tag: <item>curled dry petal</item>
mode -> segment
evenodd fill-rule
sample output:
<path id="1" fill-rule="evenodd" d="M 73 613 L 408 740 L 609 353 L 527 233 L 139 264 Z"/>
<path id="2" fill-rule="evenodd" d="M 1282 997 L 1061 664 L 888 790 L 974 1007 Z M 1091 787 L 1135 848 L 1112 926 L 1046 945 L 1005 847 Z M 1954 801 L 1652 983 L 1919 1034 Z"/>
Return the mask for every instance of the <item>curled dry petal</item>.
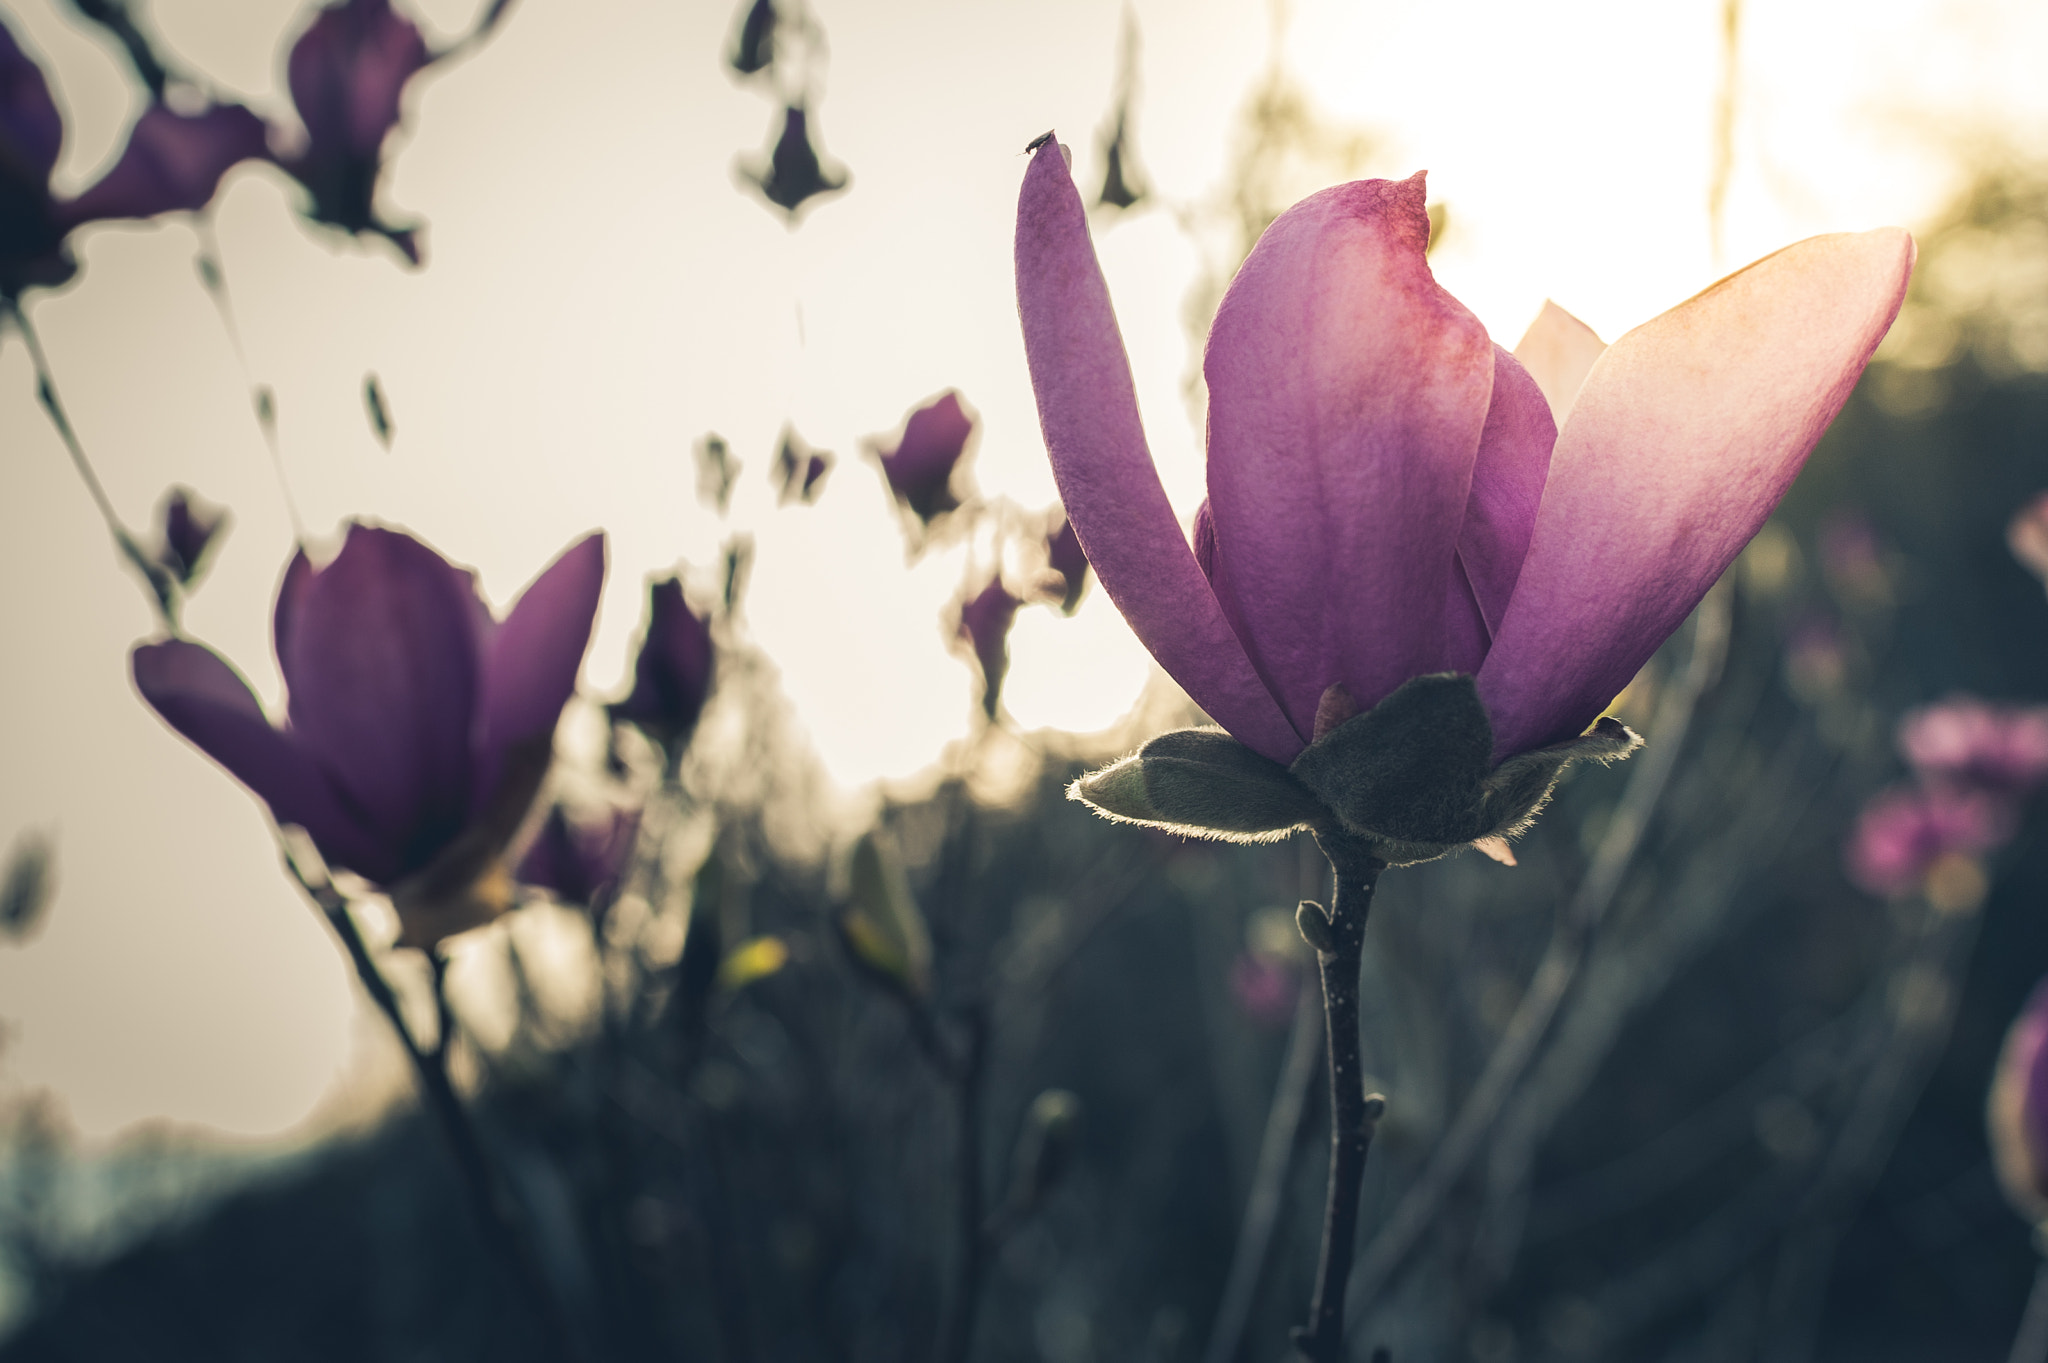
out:
<path id="1" fill-rule="evenodd" d="M 1107 592 L 1148 650 L 1203 709 L 1251 749 L 1283 763 L 1300 750 L 1304 742 L 1256 673 L 1176 521 L 1145 442 L 1128 362 L 1103 278 L 1089 239 L 1086 213 L 1063 158 L 1050 142 L 1035 155 L 1024 178 L 1015 243 L 1019 308 L 1038 411 L 1059 490 L 1086 555 Z"/>
<path id="2" fill-rule="evenodd" d="M 1903 300 L 1916 249 L 1905 231 L 1884 230 L 1813 238 L 1767 257 L 1623 337 L 1596 362 L 1557 441 L 1530 545 L 1511 603 L 1478 678 L 1502 755 L 1570 736 L 1596 717 L 1691 610 L 1767 518 L 1844 400 Z"/>

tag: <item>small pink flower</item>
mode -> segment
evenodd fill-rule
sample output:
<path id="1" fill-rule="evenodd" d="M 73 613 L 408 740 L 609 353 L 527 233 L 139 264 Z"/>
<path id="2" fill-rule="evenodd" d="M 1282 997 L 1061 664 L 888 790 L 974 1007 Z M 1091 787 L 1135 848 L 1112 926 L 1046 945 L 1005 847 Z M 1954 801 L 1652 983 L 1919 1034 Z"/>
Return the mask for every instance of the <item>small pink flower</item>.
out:
<path id="1" fill-rule="evenodd" d="M 1285 1026 L 1295 1014 L 1300 987 L 1300 971 L 1295 963 L 1283 957 L 1248 949 L 1237 956 L 1230 967 L 1229 985 L 1233 1001 L 1246 1016 L 1259 1025 L 1271 1028 Z"/>
<path id="2" fill-rule="evenodd" d="M 2048 775 L 2048 707 L 1999 706 L 1963 695 L 1909 712 L 1900 722 L 1898 733 L 1899 750 L 1919 775 L 1930 781 L 1975 786 L 2010 795 L 2020 795 L 2035 789 Z"/>
<path id="3" fill-rule="evenodd" d="M 1930 869 L 1945 856 L 1956 854 L 1975 856 L 1994 849 L 2013 835 L 2015 816 L 2008 802 L 1986 792 L 1949 787 L 1899 786 L 1880 792 L 1862 809 L 1845 851 L 1845 868 L 1851 881 L 1866 892 L 1887 897 L 1918 890 Z"/>
<path id="4" fill-rule="evenodd" d="M 2026 1219 L 2038 1223 L 2048 1219 L 2048 980 L 2035 989 L 2008 1032 L 1995 1071 L 1987 1102 L 1987 1128 L 1999 1181 L 2012 1204 Z"/>

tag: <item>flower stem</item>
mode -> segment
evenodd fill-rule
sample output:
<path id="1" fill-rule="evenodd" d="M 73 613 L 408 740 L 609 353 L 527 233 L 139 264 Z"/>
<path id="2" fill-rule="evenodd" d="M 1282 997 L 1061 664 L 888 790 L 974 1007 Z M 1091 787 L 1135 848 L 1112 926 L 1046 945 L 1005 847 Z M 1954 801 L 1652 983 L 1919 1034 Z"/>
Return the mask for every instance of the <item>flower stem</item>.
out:
<path id="1" fill-rule="evenodd" d="M 970 1356 L 988 1245 L 984 1224 L 980 1138 L 982 1086 L 988 1036 L 987 1021 L 978 1010 L 967 1015 L 965 1044 L 949 1076 L 955 1103 L 957 1150 L 955 1207 L 959 1240 L 956 1283 L 943 1325 L 938 1356 L 940 1363 L 965 1363 Z"/>
<path id="2" fill-rule="evenodd" d="M 586 1355 L 569 1327 L 567 1313 L 517 1213 L 499 1193 L 476 1129 L 453 1086 L 446 1067 L 448 1031 L 444 1029 L 431 1051 L 420 1044 L 406 1020 L 398 998 L 371 955 L 341 894 L 329 883 L 307 877 L 287 853 L 287 867 L 323 913 L 342 942 L 367 992 L 391 1025 L 411 1065 L 427 1109 L 448 1144 L 481 1236 L 499 1253 L 525 1299 L 533 1305 L 548 1353 L 565 1363 L 585 1363 Z M 450 1015 L 442 988 L 442 968 L 437 962 L 435 970 L 436 1005 L 445 1029 Z"/>
<path id="3" fill-rule="evenodd" d="M 64 445 L 74 467 L 106 525 L 121 557 L 143 580 L 167 632 L 177 635 L 177 590 L 169 574 L 147 554 L 119 516 L 85 452 L 58 393 L 48 357 L 27 312 L 18 299 L 0 295 L 0 323 L 11 319 L 23 338 L 36 376 L 38 401 Z"/>
<path id="4" fill-rule="evenodd" d="M 1324 1003 L 1332 1117 L 1332 1144 L 1324 1227 L 1308 1326 L 1295 1329 L 1292 1342 L 1301 1357 L 1312 1363 L 1338 1363 L 1344 1352 L 1344 1299 L 1355 1247 L 1362 1180 L 1372 1135 L 1385 1105 L 1384 1097 L 1364 1093 L 1360 1032 L 1359 993 L 1365 927 L 1376 883 L 1385 864 L 1338 829 L 1317 829 L 1317 839 L 1333 868 L 1334 894 L 1323 941 L 1316 943 Z M 1304 913 L 1321 911 L 1305 905 Z"/>
<path id="5" fill-rule="evenodd" d="M 2009 1356 L 2009 1363 L 2044 1363 L 2048 1358 L 2048 1257 L 2044 1259 L 2037 1271 L 2031 1292 Z"/>

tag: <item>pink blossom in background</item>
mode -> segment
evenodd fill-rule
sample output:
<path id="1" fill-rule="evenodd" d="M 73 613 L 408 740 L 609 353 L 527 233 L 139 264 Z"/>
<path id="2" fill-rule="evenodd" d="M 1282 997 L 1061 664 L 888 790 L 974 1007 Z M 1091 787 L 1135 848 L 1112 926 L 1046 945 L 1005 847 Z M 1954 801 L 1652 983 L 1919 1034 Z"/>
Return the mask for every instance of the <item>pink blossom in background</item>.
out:
<path id="1" fill-rule="evenodd" d="M 1900 752 L 1919 775 L 1928 781 L 1975 786 L 2014 796 L 2032 791 L 2048 776 L 2048 707 L 1999 706 L 1969 697 L 1959 696 L 1911 711 L 1902 718 L 1897 732 Z"/>
<path id="2" fill-rule="evenodd" d="M 2007 1033 L 1994 1073 L 1987 1104 L 1987 1128 L 1996 1171 L 2005 1194 L 2020 1214 L 2036 1224 L 2048 1219 L 2048 980 L 2038 984 Z"/>
<path id="3" fill-rule="evenodd" d="M 1845 851 L 1845 869 L 1852 883 L 1870 894 L 1887 897 L 1918 890 L 1930 868 L 1950 854 L 1974 856 L 1990 851 L 2012 837 L 2017 818 L 2010 803 L 1996 794 L 1959 788 L 1898 785 L 1877 794 L 1860 812 Z"/>
<path id="4" fill-rule="evenodd" d="M 556 721 L 575 687 L 605 572 L 606 543 L 600 532 L 574 543 L 525 590 L 502 621 L 493 618 L 471 574 L 404 532 L 352 523 L 340 553 L 320 567 L 300 551 L 286 568 L 275 609 L 274 644 L 288 692 L 286 723 L 273 725 L 243 678 L 213 650 L 180 638 L 138 645 L 130 657 L 136 688 L 162 719 L 262 798 L 279 824 L 301 826 L 327 861 L 389 891 L 401 919 L 403 944 L 424 946 L 489 920 L 509 907 L 511 883 L 504 857 L 548 770 Z"/>
<path id="5" fill-rule="evenodd" d="M 2014 557 L 2038 578 L 2048 581 L 2048 491 L 2034 498 L 2015 514 L 2007 527 L 2007 544 Z"/>
<path id="6" fill-rule="evenodd" d="M 1233 960 L 1229 975 L 1229 986 L 1233 1002 L 1250 1020 L 1264 1027 L 1275 1028 L 1287 1025 L 1294 1015 L 1300 993 L 1302 973 L 1298 965 L 1289 959 L 1258 951 L 1245 950 Z"/>
<path id="7" fill-rule="evenodd" d="M 1551 393 L 1431 276 L 1423 178 L 1347 183 L 1303 200 L 1270 225 L 1227 290 L 1207 340 L 1208 500 L 1191 547 L 1163 491 L 1140 424 L 1128 360 L 1063 148 L 1040 147 L 1023 177 L 1015 242 L 1019 311 L 1040 420 L 1062 499 L 1093 569 L 1142 642 L 1203 709 L 1248 748 L 1285 764 L 1310 743 L 1324 694 L 1340 685 L 1363 710 L 1414 676 L 1472 673 L 1493 726 L 1495 759 L 1577 736 L 1598 717 L 1758 530 L 1843 402 L 1900 306 L 1915 250 L 1898 229 L 1809 239 L 1765 258 L 1628 334 L 1590 363 L 1575 394 Z M 1525 341 L 1531 355 L 1588 351 Z M 1546 366 L 1554 387 L 1577 363 Z"/>

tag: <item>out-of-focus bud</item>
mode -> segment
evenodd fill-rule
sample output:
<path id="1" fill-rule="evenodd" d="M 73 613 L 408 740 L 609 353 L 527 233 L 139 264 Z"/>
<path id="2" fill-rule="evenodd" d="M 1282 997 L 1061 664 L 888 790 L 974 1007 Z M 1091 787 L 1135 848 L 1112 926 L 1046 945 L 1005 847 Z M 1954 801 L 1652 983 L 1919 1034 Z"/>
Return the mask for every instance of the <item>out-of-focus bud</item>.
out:
<path id="1" fill-rule="evenodd" d="M 998 573 L 981 591 L 961 605 L 955 633 L 957 640 L 970 649 L 982 675 L 982 706 L 988 718 L 993 721 L 998 711 L 1001 689 L 1008 665 L 1007 638 L 1021 601 L 1008 590 Z"/>
<path id="2" fill-rule="evenodd" d="M 760 191 L 766 200 L 784 211 L 791 226 L 796 225 L 805 205 L 814 198 L 845 190 L 851 179 L 843 166 L 828 169 L 818 150 L 812 144 L 806 108 L 799 104 L 786 107 L 782 128 L 764 162 L 740 166 L 741 177 Z"/>
<path id="3" fill-rule="evenodd" d="M 1071 616 L 1077 610 L 1087 585 L 1089 574 L 1089 564 L 1073 526 L 1062 509 L 1056 508 L 1046 542 L 1048 567 L 1063 579 L 1062 613 Z"/>
<path id="4" fill-rule="evenodd" d="M 1303 906 L 1292 913 L 1280 908 L 1261 909 L 1250 916 L 1245 927 L 1246 947 L 1232 963 L 1228 982 L 1234 1003 L 1253 1023 L 1270 1028 L 1287 1026 L 1295 1015 L 1302 986 L 1306 939 L 1299 922 L 1312 913 L 1308 931 L 1315 931 L 1318 919 L 1327 932 L 1327 919 L 1318 906 Z"/>
<path id="5" fill-rule="evenodd" d="M 720 991 L 731 993 L 780 971 L 789 959 L 789 946 L 780 938 L 769 934 L 748 939 L 733 949 L 720 964 L 716 976 L 716 985 Z"/>
<path id="6" fill-rule="evenodd" d="M 0 938 L 19 942 L 33 935 L 40 926 L 56 889 L 56 852 L 54 839 L 39 830 L 29 829 L 18 834 L 9 847 L 4 873 L 0 873 Z"/>
<path id="7" fill-rule="evenodd" d="M 606 706 L 611 721 L 633 723 L 666 749 L 672 761 L 686 748 L 712 686 L 715 654 L 708 618 L 692 611 L 685 600 L 680 579 L 672 576 L 651 585 L 648 623 L 636 661 L 633 688 L 625 699 Z"/>
<path id="8" fill-rule="evenodd" d="M 831 468 L 834 456 L 829 451 L 815 450 L 791 427 L 785 426 L 777 458 L 778 504 L 785 505 L 795 500 L 807 505 L 813 503 L 822 491 L 823 480 Z"/>
<path id="9" fill-rule="evenodd" d="M 184 588 L 193 585 L 208 566 L 209 551 L 233 519 L 227 509 L 207 501 L 188 488 L 176 486 L 166 492 L 159 509 L 160 539 L 156 555 L 157 562 Z"/>
<path id="10" fill-rule="evenodd" d="M 922 526 L 959 507 L 972 490 L 968 477 L 969 447 L 977 425 L 973 411 L 965 406 L 957 390 L 949 390 L 909 413 L 900 435 L 891 443 L 879 439 L 868 442 L 891 492 L 901 507 Z"/>
<path id="11" fill-rule="evenodd" d="M 1870 894 L 1888 897 L 1941 886 L 1943 901 L 1957 908 L 1968 908 L 1953 887 L 1969 877 L 1957 876 L 1956 860 L 1967 865 L 2012 837 L 2015 815 L 2010 803 L 1987 792 L 1947 787 L 1894 786 L 1873 797 L 1860 814 L 1845 851 L 1845 869 L 1852 882 Z M 1973 880 L 1982 889 L 1981 871 Z"/>
<path id="12" fill-rule="evenodd" d="M 768 68 L 774 60 L 775 36 L 779 16 L 772 0 L 752 0 L 744 9 L 735 33 L 728 63 L 733 71 L 742 76 L 751 76 Z"/>
<path id="13" fill-rule="evenodd" d="M 386 450 L 390 450 L 395 434 L 395 426 L 389 403 L 382 389 L 380 381 L 374 371 L 365 374 L 363 392 L 366 415 L 371 425 L 373 435 Z"/>
<path id="14" fill-rule="evenodd" d="M 2048 980 L 2038 984 L 2008 1032 L 1995 1071 L 1987 1102 L 1987 1128 L 1997 1176 L 2008 1199 L 2023 1217 L 2038 1225 L 2048 1220 Z"/>
<path id="15" fill-rule="evenodd" d="M 631 866 L 640 824 L 640 811 L 612 807 L 590 822 L 572 821 L 560 804 L 554 805 L 518 867 L 517 879 L 526 884 L 551 891 L 562 903 L 584 907 L 601 931 L 604 916 L 620 884 Z"/>
<path id="16" fill-rule="evenodd" d="M 1847 679 L 1848 663 L 1841 628 L 1830 616 L 1810 615 L 1800 621 L 1792 630 L 1787 640 L 1784 659 L 1786 685 L 1798 699 L 1808 704 L 1817 704 L 1841 693 Z"/>
<path id="17" fill-rule="evenodd" d="M 1011 1218 L 1029 1215 L 1038 1209 L 1071 1167 L 1079 1133 L 1082 1106 L 1076 1094 L 1063 1089 L 1051 1089 L 1040 1093 L 1028 1108 L 1013 1156 L 1012 1171 L 1006 1211 Z"/>
<path id="18" fill-rule="evenodd" d="M 2015 559 L 2044 582 L 2048 582 L 2048 492 L 2043 492 L 2027 503 L 2010 521 L 2007 530 L 2007 543 Z"/>
<path id="19" fill-rule="evenodd" d="M 863 835 L 854 846 L 851 863 L 850 898 L 834 919 L 840 935 L 856 962 L 886 985 L 918 1000 L 928 997 L 931 985 L 932 946 L 926 922 L 911 892 L 899 854 L 887 832 L 877 829 Z"/>
<path id="20" fill-rule="evenodd" d="M 750 534 L 731 535 L 721 548 L 723 568 L 721 597 L 725 613 L 729 616 L 737 614 L 745 595 L 755 554 L 755 542 Z"/>
<path id="21" fill-rule="evenodd" d="M 2048 775 L 2048 707 L 1997 706 L 1972 697 L 1958 696 L 1909 712 L 1900 722 L 1897 736 L 1900 752 L 1924 780 L 1979 787 L 2018 797 L 2037 788 Z"/>
<path id="22" fill-rule="evenodd" d="M 727 514 L 742 464 L 734 457 L 727 442 L 717 433 L 707 433 L 695 446 L 697 495 L 704 504 L 714 508 L 721 517 Z"/>
<path id="23" fill-rule="evenodd" d="M 1884 561 L 1884 546 L 1874 526 L 1861 513 L 1843 512 L 1832 516 L 1820 530 L 1819 551 L 1824 574 L 1833 592 L 1846 606 L 1872 608 L 1888 605 L 1892 599 L 1892 586 Z"/>

